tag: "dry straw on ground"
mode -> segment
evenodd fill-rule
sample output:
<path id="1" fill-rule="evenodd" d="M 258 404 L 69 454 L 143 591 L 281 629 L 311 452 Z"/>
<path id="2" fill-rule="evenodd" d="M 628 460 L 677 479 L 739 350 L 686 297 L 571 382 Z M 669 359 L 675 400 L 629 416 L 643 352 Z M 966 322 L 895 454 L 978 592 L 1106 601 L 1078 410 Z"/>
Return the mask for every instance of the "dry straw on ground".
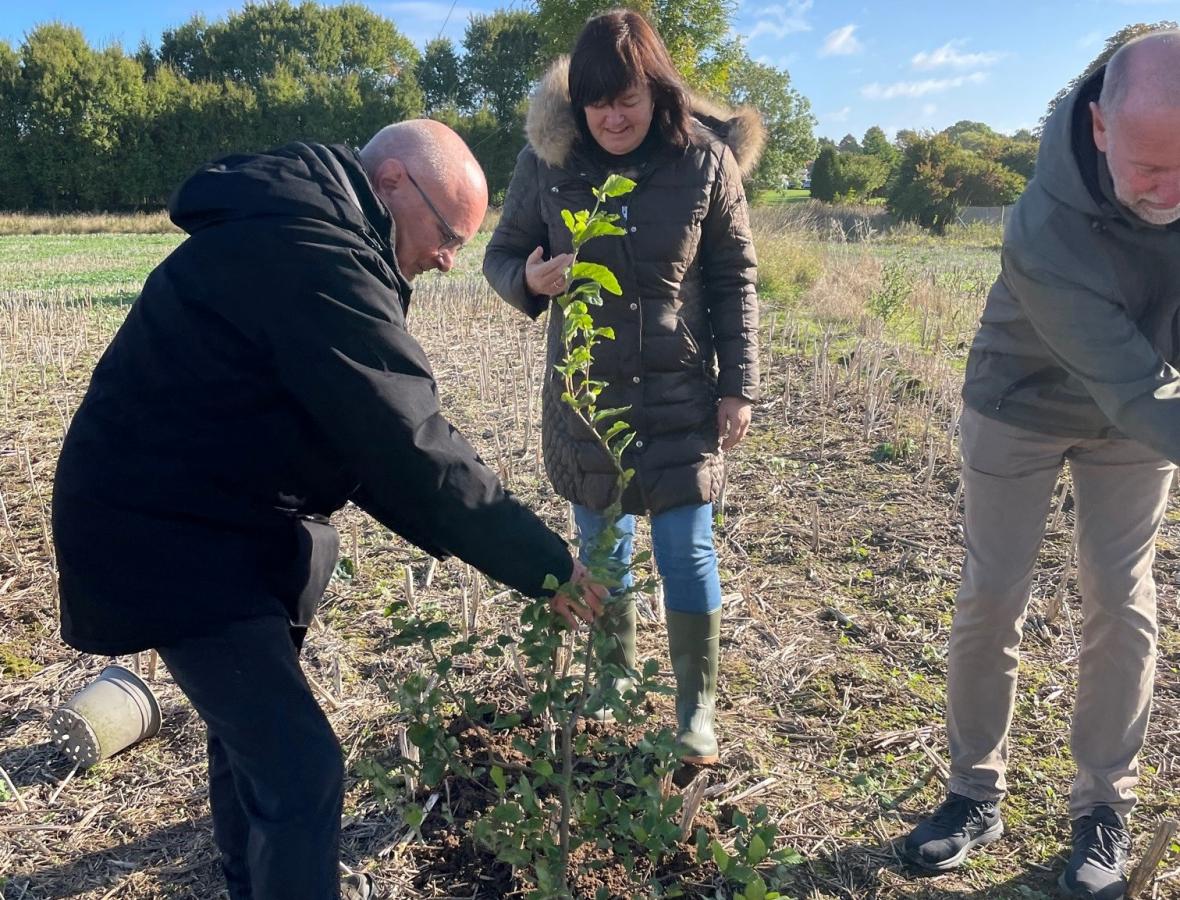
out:
<path id="1" fill-rule="evenodd" d="M 1080 609 L 1068 559 L 1073 516 L 1067 491 L 1057 499 L 1036 579 L 1012 743 L 1013 795 L 1007 806 L 1009 835 L 956 874 L 920 879 L 900 864 L 891 842 L 941 797 L 946 770 L 942 722 L 945 650 L 962 541 L 955 434 L 960 360 L 982 296 L 974 281 L 918 261 L 905 312 L 885 323 L 865 311 L 894 249 L 817 243 L 808 235 L 791 236 L 822 268 L 788 308 L 768 298 L 763 329 L 764 393 L 749 440 L 733 457 L 718 536 L 725 601 L 719 719 L 724 757 L 703 791 L 701 810 L 730 841 L 733 811 L 766 803 L 788 844 L 804 856 L 783 894 L 806 898 L 1048 897 L 1067 842 L 1068 722 L 1078 648 Z M 220 890 L 205 796 L 203 728 L 162 668 L 153 682 L 165 706 L 161 736 L 67 780 L 70 767 L 48 745 L 48 715 L 108 662 L 72 652 L 58 641 L 47 515 L 55 453 L 92 368 L 126 306 L 119 288 L 8 289 L 0 282 L 0 867 L 5 900 L 215 898 Z M 396 897 L 500 896 L 511 876 L 477 851 L 463 833 L 464 797 L 447 789 L 414 800 L 432 805 L 420 836 L 403 824 L 404 789 L 384 798 L 356 774 L 363 760 L 396 758 L 403 727 L 385 692 L 424 661 L 390 646 L 382 606 L 412 589 L 416 605 L 512 632 L 516 610 L 508 597 L 455 561 L 436 565 L 354 509 L 336 517 L 355 574 L 332 583 L 305 651 L 305 664 L 341 742 L 350 775 L 341 851 L 346 865 L 371 872 Z M 544 481 L 539 444 L 539 382 L 544 374 L 543 331 L 495 299 L 473 270 L 422 280 L 411 322 L 435 364 L 444 406 L 510 486 L 560 531 L 568 528 L 567 512 Z M 1162 533 L 1157 567 L 1162 631 L 1156 703 L 1135 827 L 1141 852 L 1155 823 L 1176 810 L 1180 650 L 1175 586 L 1180 534 L 1173 511 Z M 465 661 L 458 672 L 510 709 L 526 695 L 510 655 L 499 661 Z M 1172 854 L 1144 896 L 1180 897 L 1180 861 Z M 641 654 L 667 663 L 663 628 L 646 619 L 640 631 Z M 716 869 L 704 865 L 686 879 L 685 890 L 702 897 L 724 889 Z"/>

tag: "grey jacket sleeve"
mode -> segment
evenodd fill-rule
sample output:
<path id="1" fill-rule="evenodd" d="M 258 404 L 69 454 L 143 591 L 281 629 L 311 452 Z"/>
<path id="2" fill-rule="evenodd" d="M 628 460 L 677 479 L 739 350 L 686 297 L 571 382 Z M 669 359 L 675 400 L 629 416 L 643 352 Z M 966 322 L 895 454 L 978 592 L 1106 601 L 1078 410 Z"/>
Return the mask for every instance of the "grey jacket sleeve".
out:
<path id="1" fill-rule="evenodd" d="M 547 226 L 541 216 L 538 193 L 537 158 L 528 146 L 519 154 L 506 196 L 500 220 L 486 248 L 483 263 L 483 273 L 495 291 L 508 303 L 533 318 L 540 316 L 549 306 L 549 297 L 533 294 L 527 287 L 524 276 L 526 259 L 537 246 L 542 246 L 547 258 L 549 254 Z"/>
<path id="2" fill-rule="evenodd" d="M 717 174 L 712 187 L 709 208 L 702 223 L 701 256 L 709 316 L 718 362 L 718 396 L 742 396 L 750 401 L 758 399 L 759 386 L 757 264 L 750 227 L 747 204 L 737 163 L 729 149 L 724 147 L 720 155 Z"/>
<path id="3" fill-rule="evenodd" d="M 1145 336 L 1120 303 L 1102 293 L 1102 287 L 1075 282 L 1051 268 L 1027 251 L 1006 245 L 1002 254 L 1003 278 L 1019 301 L 1034 329 L 1062 367 L 1082 382 L 1098 406 L 1118 429 L 1172 461 L 1180 463 L 1180 376 Z"/>

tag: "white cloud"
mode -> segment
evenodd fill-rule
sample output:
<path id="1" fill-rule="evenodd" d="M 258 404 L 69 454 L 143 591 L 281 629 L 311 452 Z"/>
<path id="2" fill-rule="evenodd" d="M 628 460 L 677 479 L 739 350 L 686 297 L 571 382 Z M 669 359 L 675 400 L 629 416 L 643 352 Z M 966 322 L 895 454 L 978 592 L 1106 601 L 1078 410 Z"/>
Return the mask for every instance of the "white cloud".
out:
<path id="1" fill-rule="evenodd" d="M 842 123 L 848 120 L 852 111 L 851 106 L 845 106 L 839 110 L 828 114 L 823 117 L 827 122 L 834 123 Z"/>
<path id="2" fill-rule="evenodd" d="M 794 33 L 810 31 L 812 27 L 805 17 L 813 5 L 813 0 L 788 0 L 783 4 L 774 4 L 757 8 L 753 12 L 756 21 L 747 39 L 751 42 L 763 36 L 768 36 L 780 39 Z"/>
<path id="3" fill-rule="evenodd" d="M 938 109 L 937 105 L 933 103 L 927 103 L 922 106 L 921 112 L 924 117 L 929 118 L 933 116 L 937 113 Z"/>
<path id="4" fill-rule="evenodd" d="M 1078 49 L 1085 49 L 1095 47 L 1101 43 L 1104 37 L 1104 33 L 1100 31 L 1091 31 L 1084 35 L 1078 40 L 1077 45 Z"/>
<path id="5" fill-rule="evenodd" d="M 966 75 L 940 79 L 928 79 L 920 81 L 902 81 L 884 85 L 874 82 L 861 88 L 861 95 L 869 99 L 885 100 L 903 97 L 915 98 L 959 88 L 969 84 L 979 84 L 987 79 L 986 73 L 977 72 Z"/>
<path id="6" fill-rule="evenodd" d="M 992 65 L 1002 58 L 1003 54 L 996 52 L 963 53 L 958 48 L 966 42 L 962 40 L 953 40 L 932 51 L 921 51 L 911 58 L 911 63 L 914 69 L 925 70 L 947 67 L 959 69 L 975 69 Z"/>
<path id="7" fill-rule="evenodd" d="M 855 24 L 849 24 L 829 33 L 819 51 L 820 56 L 834 56 L 853 55 L 859 53 L 863 48 L 861 42 L 855 37 L 854 33 L 857 27 Z"/>

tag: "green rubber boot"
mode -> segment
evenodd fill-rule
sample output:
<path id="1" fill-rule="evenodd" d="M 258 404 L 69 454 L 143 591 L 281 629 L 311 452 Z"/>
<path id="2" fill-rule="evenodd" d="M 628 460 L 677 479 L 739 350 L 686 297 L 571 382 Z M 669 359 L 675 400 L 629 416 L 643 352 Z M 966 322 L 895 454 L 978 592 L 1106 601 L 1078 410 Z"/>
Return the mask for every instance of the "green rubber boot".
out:
<path id="1" fill-rule="evenodd" d="M 602 659 L 602 663 L 610 663 L 634 671 L 637 662 L 636 639 L 637 619 L 635 602 L 633 598 L 622 601 L 608 601 L 608 611 L 602 618 L 604 632 L 613 639 L 610 647 Z M 610 708 L 605 704 L 600 687 L 587 698 L 584 713 L 585 718 L 603 722 L 611 722 L 614 718 Z M 626 677 L 614 678 L 614 688 L 621 695 L 635 686 L 633 679 Z"/>
<path id="2" fill-rule="evenodd" d="M 676 707 L 678 726 L 677 740 L 680 747 L 682 763 L 695 765 L 713 765 L 719 761 L 719 749 L 714 730 L 714 720 L 719 652 L 721 611 L 704 614 L 682 613 L 668 610 L 666 614 L 671 659 L 676 681 Z"/>

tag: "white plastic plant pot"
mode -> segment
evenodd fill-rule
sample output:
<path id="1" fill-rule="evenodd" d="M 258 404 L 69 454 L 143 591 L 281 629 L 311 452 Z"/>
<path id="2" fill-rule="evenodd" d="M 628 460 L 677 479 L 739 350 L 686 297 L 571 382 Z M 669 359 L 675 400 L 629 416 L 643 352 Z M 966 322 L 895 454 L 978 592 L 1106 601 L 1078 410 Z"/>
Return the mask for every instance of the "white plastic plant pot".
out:
<path id="1" fill-rule="evenodd" d="M 106 667 L 96 679 L 76 694 L 51 716 L 50 725 L 54 745 L 66 756 L 81 768 L 87 768 L 159 732 L 161 724 L 160 704 L 149 686 L 133 672 L 121 666 L 111 665 Z"/>

